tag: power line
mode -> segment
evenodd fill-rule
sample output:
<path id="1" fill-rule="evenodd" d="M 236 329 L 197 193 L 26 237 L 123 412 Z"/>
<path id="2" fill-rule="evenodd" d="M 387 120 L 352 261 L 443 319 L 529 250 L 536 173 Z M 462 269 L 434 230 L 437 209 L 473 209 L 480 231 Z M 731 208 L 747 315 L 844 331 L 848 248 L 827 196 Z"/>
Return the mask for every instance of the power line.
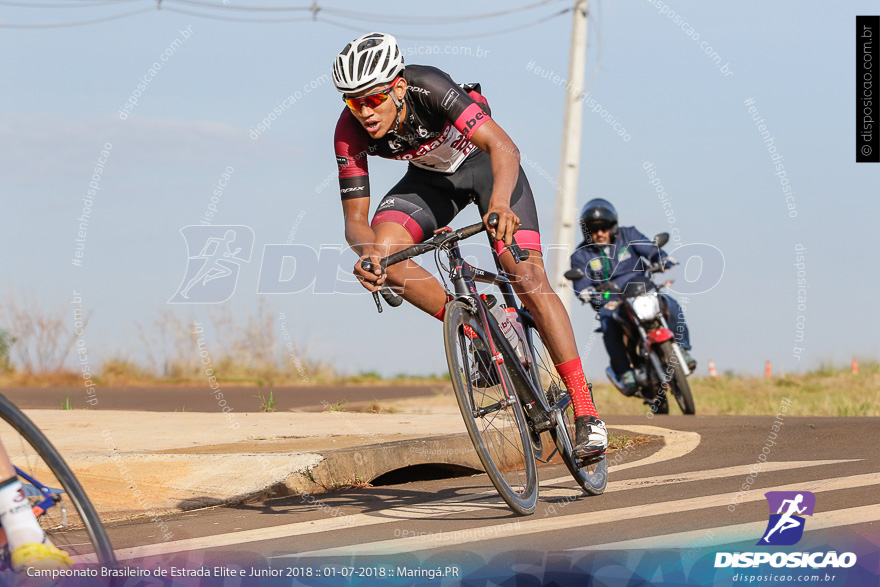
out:
<path id="1" fill-rule="evenodd" d="M 196 0 L 174 0 L 174 3 L 178 3 L 215 9 L 231 10 L 260 12 L 265 11 L 313 11 L 313 6 L 291 6 L 287 7 L 281 6 L 277 7 L 255 6 L 241 6 L 221 4 L 217 4 Z M 168 0 L 164 0 L 167 6 Z"/>
<path id="2" fill-rule="evenodd" d="M 155 9 L 151 7 L 150 8 L 142 9 L 134 11 L 96 19 L 84 21 L 61 23 L 33 24 L 12 24 L 0 23 L 0 28 L 19 29 L 39 29 L 64 28 L 97 24 L 128 17 L 147 12 L 151 12 Z"/>
<path id="3" fill-rule="evenodd" d="M 498 17 L 528 10 L 560 0 L 542 0 L 502 12 L 485 13 L 467 16 L 443 18 L 426 17 L 427 22 L 417 22 L 411 17 L 401 17 L 390 15 L 372 15 L 335 9 L 325 9 L 319 6 L 317 0 L 310 6 L 262 7 L 249 7 L 218 5 L 198 0 L 170 0 L 171 2 L 215 9 L 219 8 L 261 12 L 266 11 L 307 11 L 313 13 L 308 17 L 280 18 L 245 18 L 226 16 L 186 10 L 169 5 L 169 0 L 158 0 L 156 7 L 172 12 L 205 19 L 256 24 L 276 24 L 294 22 L 320 21 L 344 29 L 362 32 L 363 26 L 355 26 L 322 17 L 320 13 L 326 11 L 340 18 L 362 21 L 371 20 L 396 25 L 411 24 L 452 24 Z M 493 31 L 450 36 L 394 35 L 401 39 L 434 41 L 470 39 L 497 35 L 519 30 L 540 24 L 569 12 L 570 7 L 541 18 L 515 26 Z M 107 22 L 153 11 L 155 9 L 151 6 L 140 10 L 90 20 L 61 23 L 31 24 L 0 24 L 0 28 L 21 29 L 45 29 L 83 26 Z M 54 3 L 26 4 L 12 0 L 0 0 L 0 5 L 50 8 L 60 6 Z M 115 2 L 97 0 L 84 0 L 83 2 L 64 4 L 65 7 L 79 7 L 106 6 Z M 116 4 L 135 0 L 115 0 Z"/>
<path id="4" fill-rule="evenodd" d="M 213 20 L 217 20 L 229 22 L 268 24 L 277 24 L 293 22 L 306 22 L 314 19 L 311 17 L 277 18 L 268 18 L 248 19 L 236 17 L 229 17 L 189 11 L 171 6 L 165 4 L 162 9 L 171 12 Z"/>
<path id="5" fill-rule="evenodd" d="M 510 15 L 549 4 L 560 0 L 541 0 L 541 1 L 502 11 L 465 16 L 449 17 L 422 17 L 387 15 L 377 15 L 373 13 L 361 13 L 331 8 L 322 8 L 321 11 L 340 17 L 362 21 L 376 22 L 396 24 L 424 25 L 451 24 L 473 21 Z"/>
<path id="6" fill-rule="evenodd" d="M 453 36 L 429 36 L 419 35 L 415 36 L 395 34 L 395 38 L 410 40 L 442 41 L 445 40 L 461 40 L 493 36 L 527 28 L 541 24 L 571 11 L 571 8 L 566 8 L 546 17 L 526 23 L 522 25 L 511 27 L 504 29 L 486 32 L 485 31 L 473 34 Z M 322 17 L 319 21 L 353 31 L 362 32 L 364 28 L 333 21 Z"/>
<path id="7" fill-rule="evenodd" d="M 29 2 L 19 2 L 4 0 L 0 0 L 0 5 L 14 7 L 37 8 L 84 8 L 98 6 L 108 6 L 114 4 L 120 4 L 124 2 L 130 2 L 138 0 L 92 0 L 80 2 L 49 3 Z"/>

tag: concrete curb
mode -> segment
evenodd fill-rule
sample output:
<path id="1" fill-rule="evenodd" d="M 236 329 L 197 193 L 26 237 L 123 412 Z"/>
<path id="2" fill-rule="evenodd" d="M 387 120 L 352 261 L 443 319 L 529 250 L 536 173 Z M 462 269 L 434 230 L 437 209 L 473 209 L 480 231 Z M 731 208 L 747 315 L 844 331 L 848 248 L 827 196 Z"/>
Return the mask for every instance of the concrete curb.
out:
<path id="1" fill-rule="evenodd" d="M 427 464 L 453 465 L 481 472 L 482 466 L 467 434 L 454 434 L 327 450 L 290 453 L 153 454 L 117 452 L 110 458 L 102 455 L 78 454 L 67 455 L 68 464 L 74 469 L 99 512 L 108 522 L 138 518 L 157 512 L 173 513 L 264 498 L 325 493 L 371 481 L 389 472 L 411 466 Z"/>
<path id="2" fill-rule="evenodd" d="M 322 460 L 304 470 L 296 471 L 286 479 L 285 484 L 292 494 L 302 494 L 323 493 L 360 482 L 371 481 L 389 472 L 416 465 L 431 464 L 451 465 L 472 469 L 476 472 L 483 472 L 483 467 L 467 434 L 457 434 L 399 441 L 321 452 Z"/>

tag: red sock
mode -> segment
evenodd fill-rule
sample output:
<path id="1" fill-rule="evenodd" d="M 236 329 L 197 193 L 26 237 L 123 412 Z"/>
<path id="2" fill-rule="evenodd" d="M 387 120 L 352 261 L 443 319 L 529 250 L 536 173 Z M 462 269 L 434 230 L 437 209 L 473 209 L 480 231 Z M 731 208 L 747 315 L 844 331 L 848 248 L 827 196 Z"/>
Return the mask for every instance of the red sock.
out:
<path id="1" fill-rule="evenodd" d="M 477 335 L 470 326 L 464 324 L 463 328 L 467 336 L 471 339 L 477 338 Z M 436 318 L 442 322 L 445 316 L 445 305 L 440 311 L 432 316 Z M 447 295 L 447 302 L 451 301 L 452 297 Z"/>
<path id="2" fill-rule="evenodd" d="M 439 312 L 433 314 L 433 316 L 442 322 L 444 320 L 445 314 L 445 310 L 446 306 L 444 305 Z M 447 295 L 447 303 L 453 299 L 452 296 Z"/>
<path id="3" fill-rule="evenodd" d="M 598 418 L 598 414 L 595 406 L 592 401 L 580 358 L 576 358 L 569 361 L 556 365 L 556 368 L 571 396 L 575 418 L 586 415 L 593 416 Z"/>

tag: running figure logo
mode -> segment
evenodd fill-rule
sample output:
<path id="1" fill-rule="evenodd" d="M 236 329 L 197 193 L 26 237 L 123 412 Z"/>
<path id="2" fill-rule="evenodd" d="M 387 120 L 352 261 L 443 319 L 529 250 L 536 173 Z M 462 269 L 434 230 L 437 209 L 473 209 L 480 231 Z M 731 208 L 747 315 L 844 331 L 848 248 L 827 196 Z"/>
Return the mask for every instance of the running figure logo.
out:
<path id="1" fill-rule="evenodd" d="M 167 303 L 221 303 L 231 298 L 235 290 L 241 265 L 250 261 L 255 238 L 251 228 L 243 225 L 191 225 L 180 229 L 187 244 L 188 258 L 186 273 L 178 290 Z"/>
<path id="2" fill-rule="evenodd" d="M 804 515 L 813 516 L 816 498 L 813 493 L 805 491 L 774 491 L 765 494 L 771 512 L 767 528 L 762 538 L 756 545 L 794 545 L 801 539 L 804 531 L 805 521 Z"/>

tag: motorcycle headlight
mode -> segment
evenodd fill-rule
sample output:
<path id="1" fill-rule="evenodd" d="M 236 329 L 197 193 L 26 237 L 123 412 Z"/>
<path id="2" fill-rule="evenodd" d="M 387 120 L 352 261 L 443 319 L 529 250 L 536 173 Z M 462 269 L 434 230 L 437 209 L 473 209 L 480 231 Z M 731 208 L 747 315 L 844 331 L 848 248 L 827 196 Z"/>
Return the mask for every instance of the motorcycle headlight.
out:
<path id="1" fill-rule="evenodd" d="M 650 320 L 656 317 L 660 312 L 659 297 L 655 294 L 649 294 L 640 296 L 639 296 L 632 301 L 632 307 L 637 317 L 642 321 Z"/>

